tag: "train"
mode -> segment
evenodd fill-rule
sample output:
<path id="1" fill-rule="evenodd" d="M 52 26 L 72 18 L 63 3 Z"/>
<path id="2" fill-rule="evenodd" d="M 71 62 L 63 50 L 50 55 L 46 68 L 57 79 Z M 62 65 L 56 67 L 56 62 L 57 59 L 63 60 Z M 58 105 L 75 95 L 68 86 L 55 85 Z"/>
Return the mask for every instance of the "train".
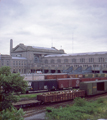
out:
<path id="1" fill-rule="evenodd" d="M 56 73 L 52 74 L 32 74 L 22 75 L 24 78 L 24 80 L 28 81 L 28 89 L 26 91 L 27 94 L 29 91 L 36 91 L 40 90 L 38 91 L 45 90 L 50 91 L 54 90 L 69 89 L 79 88 L 80 87 L 80 83 L 83 82 L 94 81 L 107 80 L 107 74 L 84 74 L 86 75 L 80 74 L 76 74 L 76 75 L 74 74 L 70 75 L 66 73 L 61 73 L 55 74 Z"/>
<path id="2" fill-rule="evenodd" d="M 58 102 L 69 100 L 75 99 L 77 97 L 83 97 L 96 95 L 104 93 L 107 93 L 107 80 L 101 80 L 99 81 L 89 81 L 81 82 L 80 84 L 80 88 L 76 90 L 67 90 L 63 91 L 53 92 L 44 93 L 40 95 L 37 95 L 37 100 L 41 102 L 43 105 L 43 103 Z"/>

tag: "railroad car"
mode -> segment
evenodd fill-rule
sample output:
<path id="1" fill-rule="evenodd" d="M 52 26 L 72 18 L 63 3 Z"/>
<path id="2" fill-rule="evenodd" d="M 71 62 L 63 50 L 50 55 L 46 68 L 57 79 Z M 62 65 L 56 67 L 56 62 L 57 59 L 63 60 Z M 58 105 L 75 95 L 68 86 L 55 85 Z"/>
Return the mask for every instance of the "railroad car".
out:
<path id="1" fill-rule="evenodd" d="M 69 74 L 68 77 L 71 78 L 83 78 L 84 75 L 82 74 Z"/>
<path id="2" fill-rule="evenodd" d="M 78 88 L 79 87 L 80 79 L 78 78 L 61 78 L 59 79 L 49 79 L 41 80 L 29 81 L 28 84 L 30 89 L 28 90 L 31 91 L 46 90 L 50 91 L 53 90 L 67 89 L 72 88 Z"/>
<path id="3" fill-rule="evenodd" d="M 78 88 L 79 87 L 80 79 L 78 78 L 59 78 L 61 79 L 57 79 L 58 89 L 69 88 Z"/>
<path id="4" fill-rule="evenodd" d="M 54 73 L 52 74 L 44 74 L 46 80 L 47 79 L 55 79 L 64 78 L 68 78 L 68 74 L 66 73 Z"/>
<path id="5" fill-rule="evenodd" d="M 63 89 L 67 88 L 66 89 L 72 88 L 70 87 L 75 88 L 79 87 L 80 83 L 80 82 L 91 81 L 103 80 L 107 80 L 107 74 L 86 74 L 85 76 L 81 74 L 68 75 L 67 73 L 56 73 L 52 74 L 29 74 L 25 75 L 25 76 L 24 80 L 29 81 L 29 84 L 32 84 L 28 86 L 27 92 L 30 91 L 46 90 L 53 90 L 52 88 L 56 89 L 55 90 Z"/>
<path id="6" fill-rule="evenodd" d="M 80 90 L 83 90 L 87 93 L 85 94 L 89 96 L 90 95 L 95 95 L 107 92 L 107 80 L 102 80 L 98 81 L 93 81 L 81 82 L 80 85 Z"/>
<path id="7" fill-rule="evenodd" d="M 37 100 L 41 101 L 42 103 L 55 102 L 60 102 L 62 101 L 75 99 L 77 97 L 83 97 L 87 96 L 100 94 L 105 93 L 107 92 L 107 80 L 104 80 L 100 81 L 95 81 L 81 82 L 80 85 L 80 89 L 78 90 L 71 90 L 56 92 L 52 92 L 44 93 L 40 95 L 37 95 Z"/>
<path id="8" fill-rule="evenodd" d="M 44 90 L 48 90 L 48 91 L 52 90 L 57 89 L 57 80 L 55 79 L 48 79 L 46 80 L 39 80 L 33 81 L 29 81 L 28 84 L 30 87 L 29 91 L 33 91 Z"/>
<path id="9" fill-rule="evenodd" d="M 30 81 L 35 80 L 33 81 L 38 80 L 44 80 L 45 78 L 46 77 L 42 74 L 21 74 L 22 78 L 23 76 L 25 81 Z"/>
<path id="10" fill-rule="evenodd" d="M 67 91 L 53 92 L 46 93 L 39 95 L 37 95 L 37 100 L 40 101 L 41 101 L 41 103 L 57 102 L 59 102 L 69 100 L 75 99 L 77 97 L 85 97 L 85 91 L 83 90 L 67 90 Z"/>

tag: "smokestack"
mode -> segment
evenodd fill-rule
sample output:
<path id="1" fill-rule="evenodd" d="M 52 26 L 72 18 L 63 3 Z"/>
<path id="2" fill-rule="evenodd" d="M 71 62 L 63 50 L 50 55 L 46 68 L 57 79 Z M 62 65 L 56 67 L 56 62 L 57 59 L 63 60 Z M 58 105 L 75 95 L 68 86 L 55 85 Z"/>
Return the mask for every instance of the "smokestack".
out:
<path id="1" fill-rule="evenodd" d="M 11 51 L 13 47 L 13 41 L 14 40 L 10 39 L 10 54 L 11 56 Z"/>

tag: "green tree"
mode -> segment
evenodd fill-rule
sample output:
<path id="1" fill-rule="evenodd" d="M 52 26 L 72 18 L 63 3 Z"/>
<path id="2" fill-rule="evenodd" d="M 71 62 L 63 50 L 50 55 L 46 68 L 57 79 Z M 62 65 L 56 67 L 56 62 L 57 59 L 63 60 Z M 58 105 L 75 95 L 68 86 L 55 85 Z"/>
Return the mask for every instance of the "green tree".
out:
<path id="1" fill-rule="evenodd" d="M 0 103 L 0 109 L 2 110 L 6 110 L 7 108 L 10 109 L 13 107 L 12 104 L 13 103 L 17 102 L 18 100 L 19 91 L 20 92 L 25 92 L 27 87 L 27 82 L 23 80 L 23 76 L 22 78 L 19 73 L 11 73 L 10 68 L 10 67 L 3 66 L 5 67 L 1 67 L 0 70 L 0 87 L 1 85 L 0 95 L 2 95 Z"/>

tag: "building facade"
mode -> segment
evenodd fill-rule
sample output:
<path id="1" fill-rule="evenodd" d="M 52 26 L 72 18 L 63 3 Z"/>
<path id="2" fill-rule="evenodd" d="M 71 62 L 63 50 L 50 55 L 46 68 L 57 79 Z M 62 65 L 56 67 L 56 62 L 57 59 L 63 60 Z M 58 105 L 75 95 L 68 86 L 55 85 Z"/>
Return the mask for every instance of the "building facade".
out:
<path id="1" fill-rule="evenodd" d="M 86 71 L 90 68 L 91 72 L 98 73 L 100 72 L 107 73 L 107 52 L 96 52 L 84 53 L 66 54 L 63 49 L 61 49 L 59 50 L 54 47 L 50 48 L 39 47 L 33 46 L 27 46 L 23 44 L 20 44 L 13 48 L 13 40 L 10 40 L 10 55 L 0 55 L 0 67 L 5 66 L 10 66 L 11 70 L 11 72 L 18 72 L 23 74 L 28 73 L 34 73 L 39 70 L 40 70 L 44 73 L 59 73 L 63 72 L 74 73 L 78 73 L 78 71 L 81 73 Z"/>

